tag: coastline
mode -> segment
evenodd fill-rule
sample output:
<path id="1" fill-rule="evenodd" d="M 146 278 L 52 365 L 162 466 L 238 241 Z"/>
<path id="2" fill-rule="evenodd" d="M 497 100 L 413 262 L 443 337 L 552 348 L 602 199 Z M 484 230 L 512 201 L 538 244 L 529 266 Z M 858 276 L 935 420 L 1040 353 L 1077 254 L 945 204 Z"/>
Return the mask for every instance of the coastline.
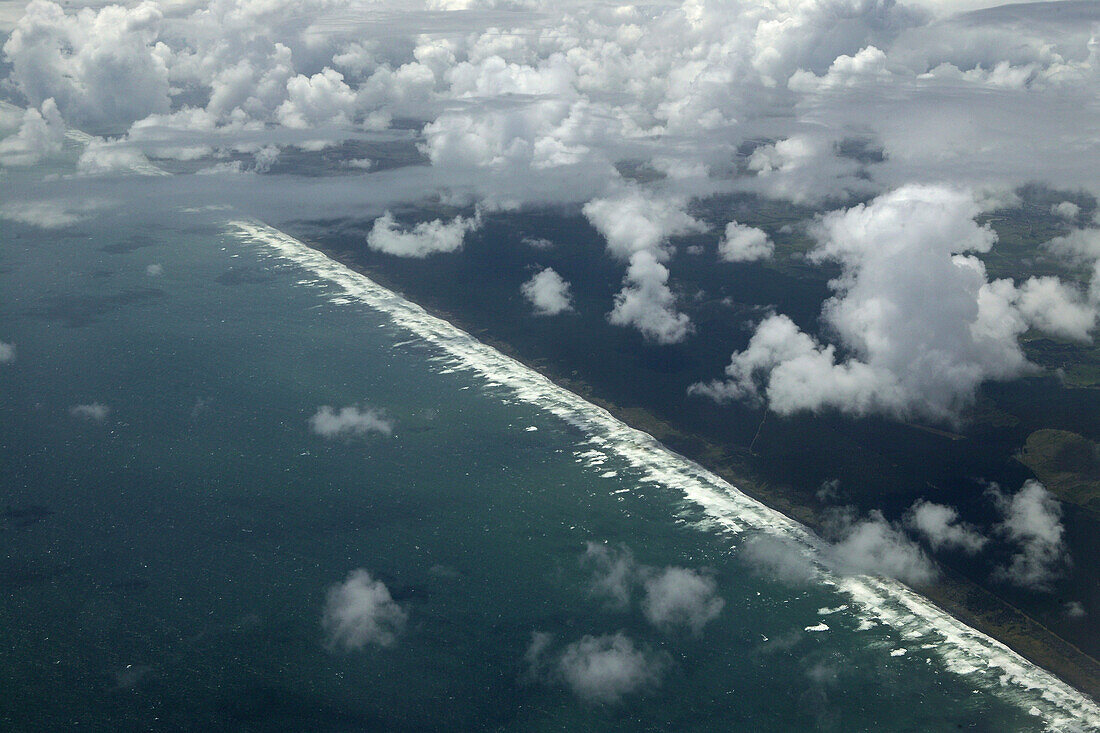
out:
<path id="1" fill-rule="evenodd" d="M 653 438 L 670 452 L 683 457 L 730 483 L 750 498 L 818 532 L 822 526 L 814 507 L 800 503 L 780 487 L 773 487 L 755 480 L 731 452 L 709 442 L 703 437 L 685 432 L 640 407 L 624 408 L 600 397 L 591 385 L 560 373 L 549 364 L 525 358 L 510 344 L 494 338 L 484 329 L 450 312 L 417 302 L 420 308 L 540 375 L 558 387 L 606 411 L 618 421 Z M 913 589 L 924 599 L 959 622 L 1003 644 L 1022 657 L 1094 700 L 1100 698 L 1100 663 L 985 588 L 942 566 L 942 577 L 933 584 Z M 381 273 L 356 261 L 354 253 L 340 251 L 299 240 L 313 250 L 399 295 L 402 288 Z"/>

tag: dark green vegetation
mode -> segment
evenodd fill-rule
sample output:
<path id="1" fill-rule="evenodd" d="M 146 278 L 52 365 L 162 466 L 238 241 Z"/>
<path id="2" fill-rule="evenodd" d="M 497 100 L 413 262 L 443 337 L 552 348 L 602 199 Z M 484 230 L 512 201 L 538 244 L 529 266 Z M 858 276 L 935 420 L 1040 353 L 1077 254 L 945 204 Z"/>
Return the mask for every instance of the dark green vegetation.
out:
<path id="1" fill-rule="evenodd" d="M 1043 429 L 1029 435 L 1019 458 L 1047 487 L 1064 501 L 1079 505 L 1100 514 L 1100 445 L 1078 434 L 1062 430 Z"/>
<path id="2" fill-rule="evenodd" d="M 838 504 L 880 510 L 895 520 L 919 497 L 957 507 L 964 520 L 990 531 L 999 518 L 986 491 L 991 481 L 1012 492 L 1034 473 L 1015 459 L 1030 435 L 1042 430 L 1070 431 L 1091 440 L 1100 439 L 1100 391 L 1092 388 L 1100 374 L 1100 353 L 1088 346 L 1036 337 L 1025 341 L 1026 354 L 1044 369 L 1023 380 L 986 384 L 958 426 L 909 424 L 886 418 L 855 419 L 832 413 L 782 418 L 742 403 L 722 405 L 686 393 L 690 383 L 719 377 L 732 352 L 746 346 L 754 324 L 770 309 L 786 314 L 809 333 L 822 333 L 817 318 L 837 269 L 807 262 L 813 211 L 746 196 L 707 200 L 692 213 L 715 226 L 711 233 L 679 238 L 669 267 L 681 310 L 689 314 L 697 330 L 685 343 L 669 346 L 648 345 L 635 331 L 611 326 L 605 319 L 626 267 L 605 255 L 603 240 L 577 211 L 524 212 L 490 217 L 459 253 L 422 260 L 401 259 L 371 251 L 364 244 L 371 222 L 312 222 L 293 229 L 317 246 L 596 402 L 785 513 L 820 529 L 822 512 Z M 1066 503 L 1064 521 L 1073 567 L 1049 593 L 1030 592 L 991 580 L 993 569 L 1006 562 L 1012 550 L 1003 544 L 974 558 L 950 552 L 935 555 L 946 571 L 942 583 L 923 590 L 947 608 L 1094 694 L 1100 693 L 1099 639 L 1090 620 L 1100 613 L 1100 569 L 1089 560 L 1100 552 L 1100 524 L 1094 512 Z M 987 216 L 1000 241 L 985 259 L 991 278 L 1053 274 L 1079 280 L 1087 274 L 1043 250 L 1039 244 L 1068 231 L 1068 224 L 1051 213 L 1050 204 L 1070 198 L 1090 217 L 1097 203 L 1060 193 L 1030 189 L 1021 191 L 1022 206 Z M 777 257 L 769 263 L 737 264 L 719 262 L 715 249 L 722 226 L 731 219 L 765 229 L 776 243 Z M 573 286 L 575 312 L 552 318 L 533 317 L 519 285 L 541 267 L 552 267 Z M 1065 613 L 1067 603 L 1080 602 L 1088 614 L 1082 620 Z M 538 248 L 522 243 L 527 236 L 551 240 L 552 248 Z M 454 211 L 419 210 L 417 220 L 453 215 Z"/>

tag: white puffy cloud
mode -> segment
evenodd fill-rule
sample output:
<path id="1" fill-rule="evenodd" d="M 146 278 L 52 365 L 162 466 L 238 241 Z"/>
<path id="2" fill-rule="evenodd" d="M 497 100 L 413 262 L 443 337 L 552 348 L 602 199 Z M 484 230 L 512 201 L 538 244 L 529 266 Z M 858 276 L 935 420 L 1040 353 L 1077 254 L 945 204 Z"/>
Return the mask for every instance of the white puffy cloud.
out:
<path id="1" fill-rule="evenodd" d="M 649 252 L 654 259 L 662 261 L 668 257 L 667 244 L 669 237 L 707 230 L 707 225 L 684 212 L 684 201 L 653 196 L 633 187 L 622 194 L 608 198 L 595 199 L 583 205 L 583 213 L 606 240 L 608 252 L 618 259 L 627 260 L 639 252 Z"/>
<path id="2" fill-rule="evenodd" d="M 774 245 L 765 232 L 757 228 L 735 222 L 727 223 L 724 234 L 718 245 L 718 252 L 721 259 L 731 262 L 747 262 L 767 259 L 771 258 L 774 252 Z"/>
<path id="3" fill-rule="evenodd" d="M 1093 227 L 1073 230 L 1065 236 L 1057 237 L 1046 243 L 1045 247 L 1061 257 L 1077 264 L 1091 265 L 1093 269 L 1089 291 L 1089 299 L 1094 303 L 1100 303 L 1100 228 Z"/>
<path id="4" fill-rule="evenodd" d="M 170 106 L 168 63 L 170 49 L 158 41 L 163 14 L 155 3 L 144 2 L 129 8 L 113 4 L 99 9 L 85 8 L 68 15 L 61 5 L 47 0 L 32 0 L 4 45 L 4 53 L 12 65 L 11 79 L 22 94 L 36 107 L 52 97 L 64 117 L 74 123 L 100 129 L 116 130 L 150 114 L 167 112 Z"/>
<path id="5" fill-rule="evenodd" d="M 13 343 L 0 341 L 0 364 L 9 363 L 15 360 L 16 356 L 16 345 Z"/>
<path id="6" fill-rule="evenodd" d="M 819 571 L 809 550 L 790 541 L 764 534 L 758 534 L 748 539 L 742 547 L 741 556 L 751 567 L 765 577 L 776 579 L 789 585 L 802 586 L 811 584 L 818 576 Z"/>
<path id="7" fill-rule="evenodd" d="M 632 255 L 624 281 L 624 288 L 614 297 L 614 306 L 607 319 L 614 325 L 635 327 L 648 340 L 664 345 L 682 342 L 693 330 L 689 317 L 675 309 L 675 296 L 667 284 L 669 273 L 668 269 L 658 261 L 657 256 L 649 251 L 640 251 Z"/>
<path id="8" fill-rule="evenodd" d="M 361 408 L 357 406 L 347 406 L 337 410 L 327 405 L 321 407 L 309 420 L 310 430 L 323 437 L 341 437 L 362 436 L 374 431 L 386 435 L 392 434 L 393 422 L 385 417 L 383 413 L 371 408 Z"/>
<path id="9" fill-rule="evenodd" d="M 717 583 L 712 577 L 691 569 L 676 567 L 669 567 L 651 574 L 644 582 L 645 595 L 641 605 L 644 614 L 648 621 L 658 627 L 686 626 L 698 635 L 704 626 L 720 614 L 725 604 L 724 600 L 717 595 Z"/>
<path id="10" fill-rule="evenodd" d="M 76 201 L 56 200 L 38 200 L 36 201 L 14 201 L 0 205 L 0 218 L 46 229 L 56 229 L 70 226 L 86 219 L 105 205 L 101 202 L 93 200 Z"/>
<path id="11" fill-rule="evenodd" d="M 936 577 L 937 571 L 922 549 L 901 531 L 886 520 L 880 512 L 872 511 L 866 518 L 858 520 L 846 518 L 842 521 L 839 540 L 829 549 L 829 559 L 841 573 L 889 576 L 910 584 L 927 583 Z"/>
<path id="12" fill-rule="evenodd" d="M 58 154 L 61 150 L 64 140 L 65 126 L 56 104 L 51 97 L 42 102 L 40 109 L 31 108 L 25 111 L 18 131 L 0 141 L 0 166 L 23 166 L 32 165 L 44 158 Z"/>
<path id="13" fill-rule="evenodd" d="M 432 254 L 453 252 L 461 248 L 466 233 L 478 229 L 481 224 L 480 216 L 476 215 L 472 218 L 456 217 L 448 223 L 440 219 L 419 223 L 409 230 L 402 230 L 391 213 L 387 211 L 375 221 L 367 239 L 368 246 L 372 249 L 402 257 L 424 258 Z"/>
<path id="14" fill-rule="evenodd" d="M 108 416 L 111 410 L 110 406 L 97 402 L 92 403 L 73 405 L 69 411 L 72 416 L 96 422 L 103 422 Z"/>
<path id="15" fill-rule="evenodd" d="M 1038 481 L 1027 480 L 1016 494 L 1006 495 L 993 485 L 989 492 L 1003 516 L 997 530 L 1018 548 L 1007 566 L 998 568 L 995 577 L 1019 586 L 1039 591 L 1050 590 L 1052 582 L 1063 574 L 1069 559 L 1064 540 L 1064 527 L 1061 522 L 1062 511 L 1059 502 Z"/>
<path id="16" fill-rule="evenodd" d="M 830 284 L 836 294 L 823 305 L 822 318 L 843 349 L 816 340 L 783 315 L 770 315 L 759 324 L 746 349 L 734 354 L 726 370 L 727 380 L 692 386 L 694 392 L 718 399 L 766 399 L 770 409 L 780 414 L 831 408 L 857 415 L 884 413 L 901 416 L 916 414 L 939 420 L 953 420 L 985 380 L 1012 378 L 1029 368 L 1017 338 L 1030 326 L 1061 336 L 1086 340 L 1096 321 L 1095 307 L 1072 289 L 1052 278 L 1032 278 L 1018 287 L 1008 280 L 988 281 L 983 263 L 971 254 L 989 251 L 996 237 L 991 230 L 974 222 L 980 208 L 971 194 L 943 186 L 906 186 L 864 204 L 823 216 L 814 233 L 819 243 L 811 258 L 841 264 L 842 274 Z"/>
<path id="17" fill-rule="evenodd" d="M 620 702 L 623 697 L 654 687 L 658 684 L 667 664 L 664 657 L 646 648 L 636 646 L 632 640 L 621 633 L 596 637 L 586 636 L 566 647 L 558 660 L 558 670 L 563 680 L 578 697 L 589 703 L 612 704 Z"/>
<path id="18" fill-rule="evenodd" d="M 372 578 L 369 572 L 362 568 L 352 571 L 344 582 L 333 585 L 327 593 L 321 624 L 329 647 L 349 651 L 361 649 L 370 643 L 389 648 L 395 644 L 406 626 L 408 615 L 392 597 L 385 584 Z"/>
<path id="19" fill-rule="evenodd" d="M 793 73 L 788 81 L 788 88 L 798 92 L 809 93 L 853 86 L 859 83 L 865 83 L 869 77 L 882 79 L 889 77 L 890 73 L 887 68 L 887 57 L 883 51 L 873 46 L 869 46 L 850 56 L 842 54 L 834 59 L 826 73 L 820 76 L 804 70 L 799 70 Z"/>
<path id="20" fill-rule="evenodd" d="M 633 587 L 636 581 L 637 566 L 629 549 L 624 546 L 615 548 L 593 542 L 587 542 L 582 564 L 592 569 L 593 575 L 588 588 L 590 594 L 604 602 L 611 608 L 624 609 L 629 606 Z"/>
<path id="21" fill-rule="evenodd" d="M 287 81 L 287 99 L 276 109 L 276 116 L 282 124 L 292 128 L 309 128 L 324 124 L 349 126 L 356 117 L 357 100 L 355 92 L 344 82 L 343 74 L 330 68 L 326 68 L 311 77 L 299 75 Z"/>
<path id="22" fill-rule="evenodd" d="M 89 137 L 85 142 L 85 147 L 77 161 L 76 170 L 79 176 L 94 176 L 128 174 L 134 174 L 152 176 L 166 176 L 170 174 L 152 164 L 139 147 L 122 138 L 108 139 Z"/>
<path id="23" fill-rule="evenodd" d="M 1080 214 L 1080 208 L 1077 204 L 1070 201 L 1063 201 L 1052 206 L 1052 213 L 1060 217 L 1069 221 L 1075 221 Z"/>
<path id="24" fill-rule="evenodd" d="M 572 309 L 569 284 L 552 268 L 544 268 L 535 274 L 521 285 L 521 292 L 532 306 L 536 314 L 546 316 L 557 315 Z"/>
<path id="25" fill-rule="evenodd" d="M 1030 324 L 1041 331 L 1072 340 L 1087 342 L 1091 340 L 1090 332 L 1095 328 L 1098 315 L 1096 304 L 1088 301 L 1086 297 L 1075 288 L 1051 276 L 1029 278 L 1017 289 L 1016 306 L 1021 316 Z"/>
<path id="26" fill-rule="evenodd" d="M 952 507 L 931 502 L 922 499 L 913 504 L 906 516 L 906 524 L 926 539 L 935 551 L 941 548 L 958 549 L 971 555 L 980 551 L 989 540 L 976 529 L 967 523 L 960 521 L 957 510 Z"/>

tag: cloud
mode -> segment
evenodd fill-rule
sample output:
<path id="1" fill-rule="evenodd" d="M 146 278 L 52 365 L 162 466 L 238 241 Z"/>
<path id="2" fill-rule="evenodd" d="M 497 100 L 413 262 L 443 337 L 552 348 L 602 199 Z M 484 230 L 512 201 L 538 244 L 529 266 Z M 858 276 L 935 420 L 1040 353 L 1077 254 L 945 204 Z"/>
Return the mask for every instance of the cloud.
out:
<path id="1" fill-rule="evenodd" d="M 1081 602 L 1077 601 L 1070 601 L 1065 603 L 1065 613 L 1068 618 L 1076 620 L 1084 618 L 1088 615 L 1086 610 Z"/>
<path id="2" fill-rule="evenodd" d="M 620 702 L 622 698 L 657 686 L 667 665 L 666 659 L 661 655 L 645 647 L 637 647 L 632 640 L 621 633 L 596 637 L 586 636 L 566 647 L 559 658 L 557 667 L 562 679 L 577 696 L 586 702 L 611 705 Z"/>
<path id="3" fill-rule="evenodd" d="M 587 542 L 581 565 L 591 568 L 593 575 L 588 589 L 590 594 L 606 603 L 610 608 L 625 609 L 630 603 L 637 567 L 632 553 L 624 546 L 613 548 L 593 542 Z"/>
<path id="4" fill-rule="evenodd" d="M 352 405 L 335 410 L 332 406 L 321 406 L 309 420 L 310 428 L 314 433 L 327 438 L 361 436 L 371 432 L 377 432 L 386 435 L 392 434 L 393 422 L 385 417 L 381 411 L 370 408 L 362 408 Z"/>
<path id="5" fill-rule="evenodd" d="M 163 275 L 164 269 L 162 265 L 155 263 L 147 266 L 145 271 L 147 276 L 154 277 L 158 277 Z"/>
<path id="6" fill-rule="evenodd" d="M 1067 339 L 1082 342 L 1091 342 L 1091 332 L 1095 329 L 1098 315 L 1096 304 L 1091 302 L 1076 287 L 1068 285 L 1051 276 L 1029 278 L 1016 289 L 1014 303 L 1020 314 L 1030 325 L 1041 331 Z"/>
<path id="7" fill-rule="evenodd" d="M 130 145 L 123 141 L 92 138 L 86 145 L 77 162 L 77 171 L 80 175 L 95 176 L 133 173 L 159 175 L 163 172 L 153 166 L 139 148 Z"/>
<path id="8" fill-rule="evenodd" d="M 543 668 L 547 651 L 553 643 L 554 635 L 544 632 L 532 631 L 531 640 L 524 656 L 524 660 L 527 665 L 527 678 L 534 681 L 539 675 Z"/>
<path id="9" fill-rule="evenodd" d="M 276 111 L 276 116 L 282 124 L 290 128 L 305 129 L 323 124 L 350 125 L 356 117 L 357 98 L 353 90 L 345 83 L 343 74 L 328 67 L 310 77 L 299 75 L 287 81 L 287 98 Z"/>
<path id="10" fill-rule="evenodd" d="M 625 193 L 609 198 L 595 199 L 585 204 L 582 210 L 585 216 L 606 240 L 608 252 L 618 259 L 629 260 L 640 251 L 650 253 L 655 260 L 664 261 L 668 256 L 667 246 L 669 237 L 707 230 L 707 225 L 686 213 L 682 200 L 654 196 L 635 187 L 631 187 Z"/>
<path id="11" fill-rule="evenodd" d="M 601 601 L 609 608 L 622 611 L 630 607 L 635 590 L 639 588 L 643 591 L 641 609 L 646 619 L 656 627 L 666 630 L 678 626 L 686 626 L 698 635 L 707 623 L 719 615 L 726 602 L 717 593 L 717 583 L 708 572 L 673 566 L 659 568 L 637 563 L 627 546 L 612 547 L 588 541 L 581 563 L 593 573 L 587 590 L 591 596 Z"/>
<path id="12" fill-rule="evenodd" d="M 977 554 L 989 540 L 969 524 L 959 521 L 958 513 L 955 508 L 926 501 L 922 499 L 912 505 L 906 515 L 906 524 L 926 539 L 935 551 L 943 548 L 960 550 L 968 554 Z"/>
<path id="13" fill-rule="evenodd" d="M 1064 201 L 1052 206 L 1051 210 L 1053 214 L 1068 221 L 1073 221 L 1077 219 L 1080 214 L 1081 208 L 1076 204 L 1069 201 Z"/>
<path id="14" fill-rule="evenodd" d="M 712 577 L 690 569 L 675 567 L 669 567 L 652 574 L 644 581 L 645 595 L 641 605 L 644 615 L 651 624 L 661 627 L 686 626 L 696 634 L 701 633 L 703 626 L 720 614 L 725 604 L 724 600 L 717 595 L 717 584 Z"/>
<path id="15" fill-rule="evenodd" d="M 385 584 L 372 578 L 369 572 L 363 569 L 356 569 L 350 573 L 344 582 L 333 585 L 328 590 L 321 623 L 326 639 L 326 644 L 333 649 L 340 648 L 346 651 L 359 650 L 370 643 L 385 647 L 393 646 L 403 632 L 409 615 L 393 600 Z"/>
<path id="16" fill-rule="evenodd" d="M 776 579 L 789 585 L 800 586 L 810 585 L 819 576 L 819 571 L 807 549 L 787 540 L 762 534 L 758 534 L 747 540 L 741 548 L 741 557 L 755 570 L 764 577 Z"/>
<path id="17" fill-rule="evenodd" d="M 153 113 L 167 112 L 170 106 L 168 64 L 171 56 L 169 48 L 158 41 L 163 15 L 154 2 L 143 2 L 130 8 L 112 4 L 97 10 L 88 8 L 68 15 L 60 4 L 43 0 L 32 0 L 2 48 L 13 67 L 9 78 L 35 108 L 53 97 L 62 116 L 79 126 L 113 130 Z"/>
<path id="18" fill-rule="evenodd" d="M 718 245 L 718 252 L 721 259 L 730 262 L 747 262 L 767 259 L 771 258 L 774 252 L 774 245 L 762 230 L 733 221 L 727 224 L 724 235 Z"/>
<path id="19" fill-rule="evenodd" d="M 34 165 L 44 158 L 57 155 L 61 151 L 64 140 L 65 126 L 56 104 L 51 97 L 42 102 L 40 110 L 32 108 L 25 111 L 18 131 L 0 141 L 0 166 L 25 166 Z"/>
<path id="20" fill-rule="evenodd" d="M 389 254 L 402 257 L 424 258 L 432 254 L 453 252 L 461 248 L 466 233 L 480 228 L 481 220 L 479 214 L 472 218 L 456 217 L 448 223 L 438 219 L 428 222 L 421 222 L 410 230 L 404 231 L 399 228 L 392 214 L 387 211 L 375 221 L 371 231 L 368 236 L 367 243 L 370 248 Z"/>
<path id="21" fill-rule="evenodd" d="M 40 200 L 38 201 L 14 201 L 0 205 L 0 219 L 5 219 L 26 225 L 49 229 L 64 228 L 88 219 L 91 214 L 105 205 L 101 202 L 89 200 L 74 202 L 62 200 Z"/>
<path id="22" fill-rule="evenodd" d="M 675 296 L 667 284 L 669 272 L 650 251 L 640 251 L 632 255 L 622 290 L 615 295 L 613 308 L 607 319 L 614 325 L 635 327 L 647 340 L 664 345 L 678 343 L 684 340 L 694 331 L 689 317 L 675 309 Z"/>
<path id="23" fill-rule="evenodd" d="M 569 285 L 553 268 L 545 268 L 534 275 L 521 285 L 521 293 L 532 305 L 536 314 L 544 316 L 556 315 L 572 310 L 570 289 Z"/>
<path id="24" fill-rule="evenodd" d="M 1008 565 L 997 569 L 993 577 L 1016 585 L 1038 591 L 1050 591 L 1053 581 L 1064 574 L 1069 558 L 1064 541 L 1064 528 L 1061 522 L 1062 511 L 1059 502 L 1038 481 L 1027 480 L 1016 494 L 1006 496 L 995 484 L 988 491 L 1004 518 L 997 527 L 998 532 L 1018 548 Z"/>
<path id="25" fill-rule="evenodd" d="M 996 234 L 975 222 L 980 208 L 971 193 L 940 186 L 905 186 L 865 204 L 824 215 L 813 232 L 819 244 L 810 256 L 817 262 L 836 262 L 842 267 L 842 275 L 830 283 L 835 293 L 823 306 L 822 319 L 844 351 L 804 333 L 788 316 L 772 314 L 760 323 L 745 350 L 733 354 L 724 380 L 694 385 L 691 391 L 718 399 L 764 400 L 778 414 L 834 409 L 856 415 L 884 413 L 901 417 L 915 415 L 942 421 L 954 420 L 984 381 L 1010 379 L 1030 369 L 1017 340 L 1029 326 L 1058 335 L 1085 340 L 1096 322 L 1095 308 L 1079 292 L 1053 278 L 1031 278 L 1018 287 L 1008 280 L 988 281 L 983 263 L 972 254 L 990 251 Z"/>
<path id="26" fill-rule="evenodd" d="M 874 510 L 864 519 L 856 519 L 849 515 L 841 514 L 834 529 L 839 535 L 839 540 L 829 549 L 828 556 L 830 563 L 842 574 L 858 574 L 881 575 L 895 578 L 909 584 L 922 584 L 934 580 L 937 574 L 935 567 L 921 548 L 896 527 L 889 523 L 879 511 Z"/>
<path id="27" fill-rule="evenodd" d="M 71 407 L 69 412 L 72 416 L 96 422 L 103 422 L 109 415 L 111 408 L 105 404 L 94 402 L 95 403 L 79 404 Z"/>
<path id="28" fill-rule="evenodd" d="M 0 364 L 9 363 L 15 360 L 16 356 L 16 345 L 12 343 L 0 341 Z"/>

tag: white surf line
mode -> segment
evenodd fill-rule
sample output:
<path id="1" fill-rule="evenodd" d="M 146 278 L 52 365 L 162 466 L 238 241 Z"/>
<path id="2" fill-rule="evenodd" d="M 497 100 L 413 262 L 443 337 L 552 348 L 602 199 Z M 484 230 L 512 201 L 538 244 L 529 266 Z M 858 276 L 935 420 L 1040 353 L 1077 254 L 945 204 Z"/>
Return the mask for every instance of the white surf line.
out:
<path id="1" fill-rule="evenodd" d="M 480 342 L 463 331 L 279 230 L 252 221 L 231 221 L 230 233 L 298 266 L 345 291 L 341 294 L 389 315 L 393 323 L 443 350 L 452 357 L 451 363 L 510 389 L 518 399 L 544 409 L 585 431 L 604 452 L 612 452 L 642 474 L 643 479 L 677 490 L 733 535 L 756 530 L 792 541 L 808 558 L 815 558 L 824 543 L 802 524 L 752 499 L 717 475 L 671 451 L 648 434 L 624 424 L 604 409 L 588 402 L 517 361 Z M 868 627 L 872 620 L 896 630 L 906 641 L 930 644 L 948 669 L 1024 707 L 1037 706 L 1049 730 L 1100 730 L 1100 705 L 1045 670 L 1028 661 L 1002 643 L 966 625 L 897 581 L 866 576 L 842 577 L 830 574 L 816 560 L 823 582 L 850 597 Z"/>

